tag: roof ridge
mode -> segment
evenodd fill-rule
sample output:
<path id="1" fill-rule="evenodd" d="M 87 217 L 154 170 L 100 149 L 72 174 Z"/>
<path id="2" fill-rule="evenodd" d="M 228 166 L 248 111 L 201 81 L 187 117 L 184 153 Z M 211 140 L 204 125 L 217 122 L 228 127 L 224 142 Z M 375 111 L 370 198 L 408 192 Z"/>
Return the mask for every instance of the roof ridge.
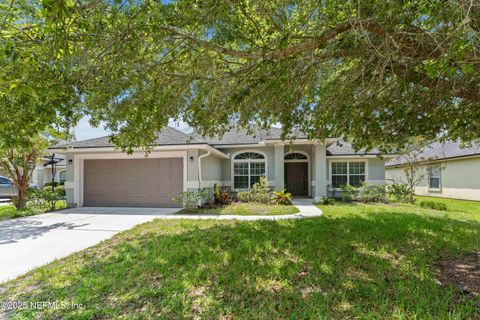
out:
<path id="1" fill-rule="evenodd" d="M 206 143 L 207 143 L 206 141 L 198 139 L 192 134 L 188 134 L 176 128 L 169 125 L 165 126 L 167 127 L 179 133 L 180 133 L 186 137 L 189 138 L 196 140 L 197 142 Z"/>

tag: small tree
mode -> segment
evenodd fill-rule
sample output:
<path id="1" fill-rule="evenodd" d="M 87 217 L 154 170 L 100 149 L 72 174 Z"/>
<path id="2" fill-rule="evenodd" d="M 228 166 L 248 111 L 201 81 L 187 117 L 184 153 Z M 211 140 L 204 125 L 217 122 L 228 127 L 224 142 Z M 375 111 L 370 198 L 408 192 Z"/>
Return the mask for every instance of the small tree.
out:
<path id="1" fill-rule="evenodd" d="M 25 147 L 0 149 L 0 166 L 6 173 L 9 176 L 17 190 L 17 193 L 13 200 L 14 205 L 17 209 L 21 209 L 25 207 L 27 200 L 27 195 L 29 186 L 33 171 L 34 170 L 39 158 L 43 153 L 45 145 L 41 139 L 34 139 L 37 141 L 34 147 Z"/>
<path id="2" fill-rule="evenodd" d="M 394 179 L 394 183 L 398 183 L 405 184 L 409 190 L 408 200 L 411 203 L 415 202 L 414 201 L 415 188 L 422 182 L 425 181 L 426 177 L 425 173 L 420 167 L 420 162 L 426 160 L 422 155 L 422 153 L 427 143 L 424 139 L 420 138 L 415 138 L 411 143 L 407 145 L 401 150 L 401 154 L 400 158 L 403 162 L 405 166 L 403 172 L 404 170 L 404 177 L 400 177 L 396 179 Z"/>

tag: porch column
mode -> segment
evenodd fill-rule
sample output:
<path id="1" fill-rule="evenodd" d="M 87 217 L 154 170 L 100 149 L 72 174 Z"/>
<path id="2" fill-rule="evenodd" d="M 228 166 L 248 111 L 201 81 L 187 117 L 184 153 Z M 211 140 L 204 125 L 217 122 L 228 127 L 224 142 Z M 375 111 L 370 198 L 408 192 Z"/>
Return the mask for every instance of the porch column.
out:
<path id="1" fill-rule="evenodd" d="M 280 145 L 275 145 L 274 148 L 274 156 L 275 170 L 274 174 L 275 182 L 275 186 L 280 192 L 284 187 L 285 186 L 284 179 L 284 145 L 282 144 Z"/>
<path id="2" fill-rule="evenodd" d="M 324 144 L 318 144 L 314 146 L 315 160 L 315 175 L 314 179 L 315 185 L 315 192 L 314 197 L 316 201 L 320 200 L 322 196 L 327 196 L 327 165 L 326 152 L 326 148 Z"/>

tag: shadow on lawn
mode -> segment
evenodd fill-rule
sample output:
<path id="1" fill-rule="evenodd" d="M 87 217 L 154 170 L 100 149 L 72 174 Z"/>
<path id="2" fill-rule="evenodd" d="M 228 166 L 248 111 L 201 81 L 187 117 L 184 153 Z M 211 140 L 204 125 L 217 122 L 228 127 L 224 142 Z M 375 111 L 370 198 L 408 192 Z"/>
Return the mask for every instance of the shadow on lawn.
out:
<path id="1" fill-rule="evenodd" d="M 75 315 L 87 318 L 144 317 L 188 318 L 198 316 L 208 318 L 231 317 L 255 318 L 362 317 L 475 318 L 479 313 L 479 299 L 468 297 L 453 299 L 453 288 L 443 288 L 435 282 L 433 265 L 440 256 L 465 254 L 479 248 L 480 225 L 442 218 L 426 217 L 413 214 L 377 213 L 368 215 L 332 216 L 326 215 L 322 218 L 276 222 L 269 221 L 257 222 L 155 221 L 131 236 L 128 232 L 118 237 L 128 237 L 122 241 L 117 237 L 90 250 L 43 268 L 24 283 L 31 290 L 15 299 L 53 300 L 73 300 L 86 308 L 79 310 L 43 310 L 57 316 Z M 24 315 L 34 315 L 33 310 L 26 310 Z M 17 287 L 18 292 L 25 292 L 25 288 Z M 168 232 L 172 227 L 176 227 L 176 232 Z"/>

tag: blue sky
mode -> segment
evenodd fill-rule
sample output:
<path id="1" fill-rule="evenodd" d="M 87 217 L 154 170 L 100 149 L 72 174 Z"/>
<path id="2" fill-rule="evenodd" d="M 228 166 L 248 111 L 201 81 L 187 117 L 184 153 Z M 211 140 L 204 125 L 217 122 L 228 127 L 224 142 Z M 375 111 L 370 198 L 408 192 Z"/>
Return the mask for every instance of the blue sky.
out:
<path id="1" fill-rule="evenodd" d="M 88 122 L 88 117 L 83 117 L 78 124 L 74 129 L 75 135 L 77 140 L 84 140 L 103 136 L 110 134 L 103 127 L 95 128 L 91 126 Z"/>

